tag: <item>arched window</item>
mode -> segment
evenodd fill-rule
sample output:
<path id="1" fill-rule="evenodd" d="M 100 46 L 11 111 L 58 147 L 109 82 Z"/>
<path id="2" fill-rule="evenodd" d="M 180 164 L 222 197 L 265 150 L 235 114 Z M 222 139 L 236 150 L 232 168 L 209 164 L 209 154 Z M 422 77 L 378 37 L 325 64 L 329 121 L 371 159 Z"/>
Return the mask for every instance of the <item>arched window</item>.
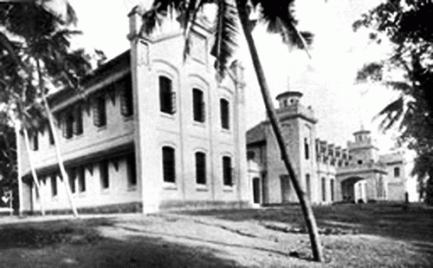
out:
<path id="1" fill-rule="evenodd" d="M 175 107 L 175 93 L 172 88 L 172 81 L 168 78 L 164 76 L 160 76 L 159 79 L 160 104 L 160 111 L 166 113 L 170 114 L 174 114 L 176 112 Z"/>
<path id="2" fill-rule="evenodd" d="M 199 122 L 204 122 L 205 120 L 205 109 L 204 96 L 203 91 L 195 88 L 193 90 L 193 117 L 194 121 Z"/>
<path id="3" fill-rule="evenodd" d="M 222 158 L 223 172 L 223 181 L 224 185 L 228 186 L 232 186 L 233 185 L 232 170 L 231 162 L 231 158 L 227 156 L 225 156 Z"/>
<path id="4" fill-rule="evenodd" d="M 195 153 L 196 174 L 196 183 L 199 184 L 206 184 L 206 157 L 205 153 L 201 152 L 196 152 L 198 153 Z"/>
<path id="5" fill-rule="evenodd" d="M 230 122 L 229 117 L 230 119 L 229 102 L 225 99 L 220 99 L 220 104 L 221 122 L 221 127 L 224 129 L 229 129 L 230 127 Z"/>
<path id="6" fill-rule="evenodd" d="M 163 181 L 165 182 L 169 182 L 174 183 L 175 181 L 176 174 L 175 173 L 175 149 L 171 147 L 167 146 L 162 147 L 163 175 Z"/>

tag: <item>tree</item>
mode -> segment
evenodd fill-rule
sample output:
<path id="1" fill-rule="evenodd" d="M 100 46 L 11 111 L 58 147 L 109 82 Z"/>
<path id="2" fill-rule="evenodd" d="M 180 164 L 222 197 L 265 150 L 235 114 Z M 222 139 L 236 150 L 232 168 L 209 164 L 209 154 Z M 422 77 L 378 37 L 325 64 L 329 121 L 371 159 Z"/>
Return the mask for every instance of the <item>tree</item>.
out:
<path id="1" fill-rule="evenodd" d="M 16 69 L 13 82 L 19 82 L 20 95 L 16 93 L 17 85 L 6 84 L 4 91 L 12 94 L 8 95 L 16 101 L 17 111 L 21 120 L 28 110 L 45 110 L 42 114 L 52 131 L 55 145 L 56 153 L 63 182 L 74 215 L 79 216 L 68 184 L 69 178 L 65 169 L 60 149 L 60 143 L 55 130 L 54 121 L 46 96 L 49 88 L 58 87 L 69 87 L 73 89 L 79 89 L 80 78 L 84 76 L 91 67 L 83 50 L 77 50 L 73 51 L 70 47 L 70 37 L 80 32 L 70 29 L 71 25 L 76 22 L 76 16 L 71 6 L 66 1 L 66 14 L 59 14 L 52 8 L 53 4 L 60 4 L 64 1 L 55 1 L 45 0 L 39 1 L 0 3 L 0 25 L 3 26 L 0 35 L 0 49 L 6 52 L 9 57 L 10 62 Z"/>
<path id="2" fill-rule="evenodd" d="M 198 13 L 205 4 L 217 4 L 217 13 L 215 21 L 215 42 L 211 53 L 216 57 L 215 67 L 222 78 L 236 47 L 236 37 L 240 27 L 245 35 L 267 112 L 281 152 L 282 158 L 299 200 L 305 219 L 310 238 L 314 260 L 323 261 L 322 251 L 315 219 L 310 202 L 296 175 L 290 160 L 284 140 L 281 127 L 271 97 L 269 89 L 253 38 L 251 33 L 257 21 L 250 20 L 250 13 L 254 10 L 261 12 L 259 21 L 267 24 L 269 32 L 280 34 L 284 42 L 299 48 L 305 48 L 312 40 L 312 34 L 307 32 L 300 33 L 295 26 L 297 22 L 294 17 L 293 8 L 294 0 L 268 1 L 227 0 L 213 1 L 200 0 L 184 1 L 177 1 L 156 0 L 150 10 L 143 14 L 143 33 L 150 34 L 162 21 L 163 17 L 176 11 L 178 16 L 177 18 L 184 30 L 186 43 L 184 53 L 187 54 L 189 49 L 189 36 Z"/>
<path id="3" fill-rule="evenodd" d="M 400 131 L 399 142 L 407 145 L 409 149 L 414 149 L 417 154 L 412 175 L 417 175 L 419 183 L 423 184 L 425 176 L 429 177 L 426 185 L 433 185 L 433 70 L 433 25 L 429 22 L 433 13 L 433 2 L 423 0 L 408 1 L 395 0 L 388 0 L 373 9 L 353 24 L 354 30 L 364 27 L 371 29 L 370 38 L 381 44 L 383 38 L 389 40 L 392 53 L 390 57 L 364 65 L 358 73 L 357 79 L 360 83 L 368 81 L 379 82 L 399 92 L 400 96 L 379 112 L 378 117 L 382 117 L 381 128 L 386 131 L 397 124 Z M 433 194 L 433 189 L 428 188 L 427 195 Z M 433 200 L 433 196 L 427 196 L 426 201 Z"/>

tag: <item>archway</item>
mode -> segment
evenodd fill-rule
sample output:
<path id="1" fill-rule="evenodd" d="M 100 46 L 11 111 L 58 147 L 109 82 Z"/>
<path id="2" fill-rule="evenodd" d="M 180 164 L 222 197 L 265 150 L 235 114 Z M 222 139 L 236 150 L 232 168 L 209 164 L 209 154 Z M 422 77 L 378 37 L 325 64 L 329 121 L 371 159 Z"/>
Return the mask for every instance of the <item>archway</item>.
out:
<path id="1" fill-rule="evenodd" d="M 341 188 L 342 200 L 348 202 L 362 202 L 366 202 L 366 181 L 364 178 L 360 177 L 350 177 L 341 181 Z"/>

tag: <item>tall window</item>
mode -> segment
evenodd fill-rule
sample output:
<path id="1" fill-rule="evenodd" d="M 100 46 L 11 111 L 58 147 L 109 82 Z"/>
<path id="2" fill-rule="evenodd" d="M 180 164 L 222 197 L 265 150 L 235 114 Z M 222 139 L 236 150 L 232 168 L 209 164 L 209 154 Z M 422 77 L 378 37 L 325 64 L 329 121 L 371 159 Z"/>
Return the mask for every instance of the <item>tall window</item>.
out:
<path id="1" fill-rule="evenodd" d="M 199 184 L 206 184 L 206 157 L 205 153 L 200 152 L 196 152 L 198 153 L 195 153 L 196 172 L 196 183 Z"/>
<path id="2" fill-rule="evenodd" d="M 193 117 L 194 121 L 200 122 L 204 122 L 205 120 L 205 107 L 203 93 L 201 90 L 197 89 L 193 89 Z"/>
<path id="3" fill-rule="evenodd" d="M 51 193 L 53 197 L 56 196 L 57 196 L 57 178 L 56 174 L 52 174 L 50 177 L 51 187 Z"/>
<path id="4" fill-rule="evenodd" d="M 309 158 L 309 146 L 308 139 L 306 138 L 304 138 L 304 143 L 305 159 L 308 160 Z"/>
<path id="5" fill-rule="evenodd" d="M 334 179 L 331 179 L 330 182 L 331 200 L 332 202 L 336 199 L 333 198 L 335 198 L 334 187 Z"/>
<path id="6" fill-rule="evenodd" d="M 119 85 L 121 89 L 121 114 L 124 116 L 131 116 L 133 113 L 133 95 L 132 88 L 131 77 L 129 74 L 126 78 L 121 81 Z"/>
<path id="7" fill-rule="evenodd" d="M 221 125 L 223 129 L 229 129 L 230 127 L 230 122 L 229 117 L 230 119 L 229 102 L 225 99 L 220 99 L 220 105 L 221 121 Z"/>
<path id="8" fill-rule="evenodd" d="M 69 111 L 64 113 L 63 121 L 63 126 L 62 131 L 63 129 L 63 137 L 67 139 L 71 138 L 73 134 L 73 116 L 72 112 Z"/>
<path id="9" fill-rule="evenodd" d="M 394 170 L 394 177 L 400 177 L 400 168 L 399 167 L 395 167 Z"/>
<path id="10" fill-rule="evenodd" d="M 163 166 L 163 178 L 164 182 L 169 182 L 174 183 L 175 181 L 175 149 L 171 147 L 166 146 L 162 148 Z"/>
<path id="11" fill-rule="evenodd" d="M 231 158 L 227 156 L 225 156 L 222 158 L 223 170 L 223 179 L 224 185 L 228 186 L 232 186 L 233 185 L 232 170 L 231 162 Z"/>
<path id="12" fill-rule="evenodd" d="M 127 171 L 128 187 L 132 187 L 136 186 L 137 182 L 136 168 L 135 155 L 136 154 L 132 153 L 128 155 L 127 154 L 126 161 L 127 167 Z"/>
<path id="13" fill-rule="evenodd" d="M 307 173 L 306 176 L 306 192 L 307 196 L 311 201 L 311 187 L 310 174 Z"/>
<path id="14" fill-rule="evenodd" d="M 93 115 L 94 125 L 98 127 L 105 126 L 106 124 L 106 110 L 105 99 L 105 95 L 101 94 L 101 95 L 95 97 L 93 109 Z"/>
<path id="15" fill-rule="evenodd" d="M 69 184 L 71 192 L 74 193 L 76 192 L 76 188 L 75 185 L 76 187 L 75 181 L 76 183 L 76 170 L 74 169 L 70 169 L 72 170 L 69 170 L 68 174 L 69 180 Z"/>
<path id="16" fill-rule="evenodd" d="M 84 167 L 81 167 L 77 168 L 78 186 L 78 191 L 81 192 L 85 192 L 86 190 L 85 172 L 85 171 Z"/>
<path id="17" fill-rule="evenodd" d="M 81 105 L 76 105 L 73 112 L 73 132 L 75 135 L 79 135 L 83 133 L 83 129 L 82 112 Z"/>
<path id="18" fill-rule="evenodd" d="M 55 141 L 54 143 L 54 138 L 52 130 L 50 126 L 51 125 L 47 125 L 48 132 L 49 136 L 49 143 L 50 145 L 54 145 Z"/>
<path id="19" fill-rule="evenodd" d="M 175 93 L 172 88 L 172 82 L 169 78 L 162 76 L 159 77 L 160 101 L 160 111 L 166 113 L 170 114 L 174 114 L 176 112 L 175 107 Z"/>
<path id="20" fill-rule="evenodd" d="M 32 150 L 37 151 L 38 149 L 38 133 L 37 131 L 33 131 L 33 133 L 32 131 L 29 138 L 30 142 L 30 145 Z"/>
<path id="21" fill-rule="evenodd" d="M 100 180 L 102 189 L 108 189 L 109 187 L 109 172 L 108 161 L 106 160 L 100 162 Z"/>
<path id="22" fill-rule="evenodd" d="M 326 180 L 323 176 L 322 179 L 322 201 L 326 201 Z"/>

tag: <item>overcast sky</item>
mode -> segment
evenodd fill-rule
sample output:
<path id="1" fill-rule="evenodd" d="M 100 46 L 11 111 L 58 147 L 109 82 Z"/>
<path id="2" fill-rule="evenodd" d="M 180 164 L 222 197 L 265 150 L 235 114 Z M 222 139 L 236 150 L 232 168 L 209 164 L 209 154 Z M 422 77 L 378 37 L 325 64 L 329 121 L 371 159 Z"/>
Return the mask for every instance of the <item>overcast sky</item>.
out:
<path id="1" fill-rule="evenodd" d="M 314 44 L 311 49 L 312 59 L 309 59 L 304 51 L 291 51 L 281 43 L 280 37 L 267 34 L 262 28 L 258 27 L 254 34 L 270 87 L 274 96 L 288 89 L 301 91 L 305 95 L 301 101 L 305 106 L 312 106 L 319 121 L 317 125 L 317 134 L 319 138 L 344 146 L 347 140 L 352 139 L 352 133 L 360 129 L 361 124 L 373 131 L 382 149 L 386 149 L 392 145 L 388 137 L 382 137 L 377 130 L 377 123 L 372 123 L 370 119 L 396 95 L 380 87 L 354 86 L 356 71 L 365 62 L 381 55 L 382 51 L 367 45 L 367 32 L 353 33 L 351 27 L 352 22 L 375 3 L 380 2 L 376 0 L 309 0 L 298 0 L 296 8 L 297 16 L 300 22 L 299 26 L 301 30 L 309 30 L 315 34 Z M 83 38 L 88 46 L 103 50 L 110 59 L 129 48 L 129 44 L 126 38 L 128 27 L 127 15 L 133 6 L 144 1 L 136 0 L 118 0 L 114 1 L 94 0 L 70 0 L 77 13 L 80 28 L 84 33 Z M 241 45 L 239 56 L 246 67 L 247 97 L 247 127 L 250 128 L 265 118 L 265 112 L 253 69 L 246 48 Z"/>

